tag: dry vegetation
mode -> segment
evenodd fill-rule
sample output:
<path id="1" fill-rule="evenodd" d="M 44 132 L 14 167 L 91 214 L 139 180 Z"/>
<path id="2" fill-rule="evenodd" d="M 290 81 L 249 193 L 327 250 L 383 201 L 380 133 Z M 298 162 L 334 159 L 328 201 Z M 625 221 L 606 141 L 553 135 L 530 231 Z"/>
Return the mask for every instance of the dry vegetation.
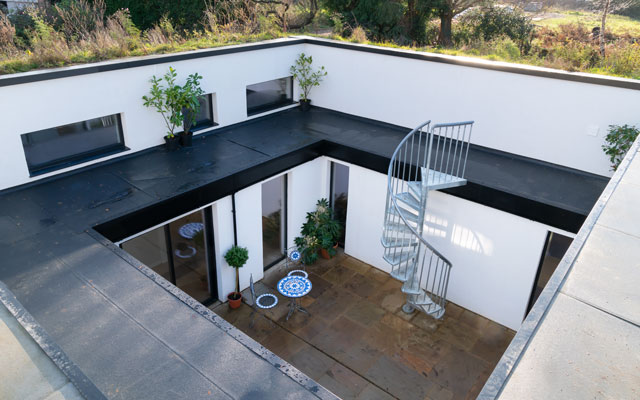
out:
<path id="1" fill-rule="evenodd" d="M 288 35 L 287 27 L 311 16 L 309 9 L 285 8 L 281 5 L 267 7 L 253 0 L 229 0 L 216 2 L 214 7 L 205 8 L 196 30 L 177 29 L 171 19 L 164 17 L 148 29 L 140 30 L 133 23 L 127 10 L 120 10 L 110 15 L 106 15 L 104 0 L 77 0 L 66 2 L 64 6 L 32 8 L 10 17 L 0 13 L 0 75 L 35 69 L 98 61 L 121 57 L 176 52 L 277 38 Z M 611 30 L 607 34 L 606 57 L 601 57 L 592 32 L 594 13 L 555 13 L 553 18 L 535 22 L 535 27 L 529 22 L 511 18 L 517 26 L 509 31 L 503 21 L 494 21 L 492 30 L 487 31 L 487 24 L 471 23 L 469 18 L 459 18 L 453 25 L 454 48 L 443 48 L 435 45 L 438 34 L 438 22 L 429 23 L 426 34 L 428 46 L 403 47 L 417 50 L 457 55 L 462 55 L 576 71 L 598 73 L 640 79 L 640 22 L 626 17 L 612 17 Z M 401 47 L 392 42 L 378 43 L 368 42 L 371 33 L 359 26 L 347 26 L 340 17 L 320 8 L 317 12 L 312 8 L 315 17 L 307 29 L 336 39 L 387 46 Z"/>

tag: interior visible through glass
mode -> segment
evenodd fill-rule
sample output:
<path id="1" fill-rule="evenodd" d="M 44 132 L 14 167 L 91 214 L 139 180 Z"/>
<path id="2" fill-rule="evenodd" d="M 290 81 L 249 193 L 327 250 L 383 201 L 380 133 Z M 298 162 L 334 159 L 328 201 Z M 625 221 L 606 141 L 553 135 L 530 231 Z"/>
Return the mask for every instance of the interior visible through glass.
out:
<path id="1" fill-rule="evenodd" d="M 349 167 L 342 164 L 332 162 L 331 181 L 331 195 L 332 193 L 331 204 L 335 213 L 334 217 L 343 224 L 344 229 L 338 241 L 340 246 L 344 247 L 346 230 L 346 222 L 349 181 Z"/>
<path id="2" fill-rule="evenodd" d="M 122 243 L 122 248 L 140 261 L 171 282 L 198 301 L 205 302 L 211 299 L 207 250 L 207 242 L 203 211 L 199 210 L 170 223 Z"/>
<path id="3" fill-rule="evenodd" d="M 528 312 L 535 303 L 557 267 L 573 240 L 572 238 L 556 233 L 550 232 L 546 246 L 536 280 L 534 285 L 530 302 Z"/>
<path id="4" fill-rule="evenodd" d="M 285 253 L 285 202 L 285 196 L 286 174 L 266 182 L 262 184 L 262 226 L 263 248 L 263 263 L 265 270 L 283 258 Z"/>
<path id="5" fill-rule="evenodd" d="M 28 166 L 31 172 L 48 167 L 60 162 L 68 161 L 97 152 L 120 148 L 124 148 L 119 120 L 119 115 L 115 114 L 33 132 L 22 134 L 21 138 Z"/>
<path id="6" fill-rule="evenodd" d="M 293 83 L 291 77 L 287 77 L 246 86 L 247 110 L 248 115 L 252 115 L 281 107 L 293 103 Z"/>

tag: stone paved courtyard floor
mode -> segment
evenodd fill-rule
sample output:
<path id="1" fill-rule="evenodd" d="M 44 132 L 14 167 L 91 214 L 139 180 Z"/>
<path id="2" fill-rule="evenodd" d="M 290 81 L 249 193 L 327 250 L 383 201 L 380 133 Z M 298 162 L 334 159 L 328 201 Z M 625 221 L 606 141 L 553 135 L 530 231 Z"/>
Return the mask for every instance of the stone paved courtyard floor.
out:
<path id="1" fill-rule="evenodd" d="M 257 293 L 275 293 L 279 299 L 278 307 L 265 314 L 273 323 L 257 315 L 251 328 L 251 307 L 244 303 L 238 310 L 230 310 L 226 303 L 211 306 L 214 311 L 258 342 L 342 398 L 347 399 L 474 399 L 513 337 L 513 331 L 449 302 L 443 321 L 437 321 L 421 313 L 407 315 L 400 310 L 405 298 L 400 290 L 401 283 L 391 278 L 388 274 L 341 253 L 331 260 L 322 260 L 307 268 L 313 287 L 311 292 L 301 300 L 312 316 L 297 312 L 286 322 L 288 299 L 281 296 L 275 288 L 277 281 L 287 274 L 284 265 L 275 266 L 265 273 L 265 278 L 256 284 Z M 249 301 L 250 295 L 245 290 L 244 297 Z"/>

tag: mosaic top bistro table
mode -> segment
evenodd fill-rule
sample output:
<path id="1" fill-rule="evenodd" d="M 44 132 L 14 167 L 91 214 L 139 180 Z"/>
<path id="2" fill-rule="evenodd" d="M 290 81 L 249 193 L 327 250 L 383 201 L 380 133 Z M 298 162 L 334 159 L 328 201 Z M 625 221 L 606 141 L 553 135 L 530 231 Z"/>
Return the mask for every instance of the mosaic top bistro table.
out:
<path id="1" fill-rule="evenodd" d="M 299 303 L 299 298 L 300 298 L 306 295 L 311 291 L 312 285 L 310 280 L 304 277 L 296 275 L 290 275 L 283 278 L 278 282 L 277 287 L 278 291 L 284 296 L 290 298 L 289 311 L 286 318 L 288 320 L 294 311 L 298 310 L 307 314 L 311 314 L 303 307 Z"/>

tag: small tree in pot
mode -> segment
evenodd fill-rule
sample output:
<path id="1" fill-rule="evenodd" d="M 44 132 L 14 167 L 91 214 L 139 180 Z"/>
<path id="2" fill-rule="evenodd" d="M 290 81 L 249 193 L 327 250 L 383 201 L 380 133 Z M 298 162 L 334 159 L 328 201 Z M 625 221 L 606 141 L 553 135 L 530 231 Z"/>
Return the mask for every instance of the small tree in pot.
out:
<path id="1" fill-rule="evenodd" d="M 175 130 L 178 125 L 182 124 L 183 120 L 181 101 L 181 87 L 175 83 L 177 76 L 176 70 L 169 66 L 169 71 L 164 75 L 163 79 L 158 78 L 154 75 L 150 81 L 152 85 L 149 96 L 142 96 L 144 107 L 151 107 L 155 108 L 157 112 L 161 114 L 166 125 L 168 133 L 164 137 L 168 151 L 177 149 L 179 139 L 176 135 Z"/>
<path id="2" fill-rule="evenodd" d="M 191 131 L 192 126 L 196 123 L 196 117 L 200 109 L 200 97 L 204 95 L 204 91 L 200 87 L 200 81 L 203 77 L 196 73 L 189 75 L 185 84 L 181 89 L 181 97 L 180 99 L 184 116 L 184 130 L 180 135 L 181 144 L 189 148 L 192 144 L 192 138 L 193 134 Z"/>
<path id="3" fill-rule="evenodd" d="M 319 86 L 320 83 L 327 74 L 323 65 L 319 70 L 313 72 L 311 65 L 313 61 L 311 56 L 307 56 L 303 53 L 301 53 L 295 62 L 295 64 L 290 67 L 290 72 L 298 82 L 301 90 L 300 97 L 300 105 L 302 111 L 309 111 L 311 101 L 308 97 L 311 90 L 314 86 Z"/>
<path id="4" fill-rule="evenodd" d="M 224 256 L 227 263 L 236 270 L 236 283 L 235 292 L 230 293 L 228 296 L 229 304 L 232 309 L 238 308 L 241 304 L 242 296 L 239 285 L 239 269 L 247 262 L 248 258 L 248 249 L 243 247 L 235 246 L 235 245 L 229 249 Z"/>
<path id="5" fill-rule="evenodd" d="M 303 263 L 309 265 L 316 261 L 319 253 L 325 258 L 329 259 L 336 254 L 337 243 L 343 228 L 341 223 L 334 218 L 332 209 L 329 205 L 328 199 L 322 199 L 318 200 L 315 211 L 307 213 L 307 220 L 303 225 L 301 231 L 302 236 L 294 238 L 294 242 L 301 253 Z"/>

